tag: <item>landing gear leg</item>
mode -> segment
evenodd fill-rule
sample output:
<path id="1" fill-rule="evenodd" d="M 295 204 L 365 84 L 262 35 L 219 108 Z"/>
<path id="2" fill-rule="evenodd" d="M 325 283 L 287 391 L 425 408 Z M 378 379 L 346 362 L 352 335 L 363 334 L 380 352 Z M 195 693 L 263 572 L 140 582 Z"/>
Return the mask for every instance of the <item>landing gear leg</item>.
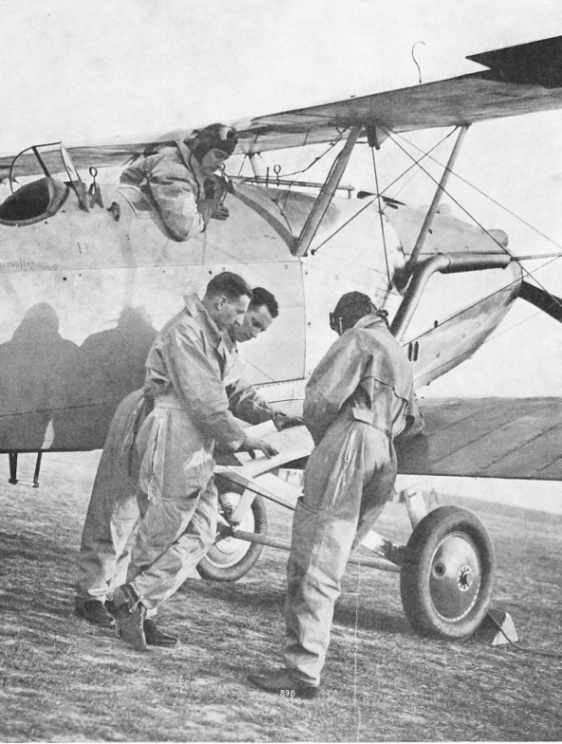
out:
<path id="1" fill-rule="evenodd" d="M 39 488 L 39 475 L 41 466 L 42 456 L 42 451 L 39 451 L 37 454 L 36 464 L 34 472 L 33 483 L 33 488 Z"/>
<path id="2" fill-rule="evenodd" d="M 13 485 L 18 483 L 17 473 L 18 467 L 18 452 L 8 452 L 9 460 L 9 468 L 10 472 L 9 483 Z M 39 488 L 39 477 L 42 459 L 42 451 L 38 451 L 37 454 L 36 462 L 33 479 L 33 488 Z"/>
<path id="3" fill-rule="evenodd" d="M 18 482 L 17 478 L 18 456 L 18 452 L 8 452 L 9 460 L 9 464 L 10 474 L 9 483 L 14 485 Z"/>

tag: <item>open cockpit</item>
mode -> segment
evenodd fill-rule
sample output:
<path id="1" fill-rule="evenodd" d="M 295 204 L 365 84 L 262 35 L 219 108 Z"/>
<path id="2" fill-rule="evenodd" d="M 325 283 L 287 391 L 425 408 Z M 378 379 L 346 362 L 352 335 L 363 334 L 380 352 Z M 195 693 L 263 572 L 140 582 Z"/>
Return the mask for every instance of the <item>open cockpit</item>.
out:
<path id="1" fill-rule="evenodd" d="M 88 211 L 89 207 L 88 191 L 77 170 L 70 155 L 62 142 L 57 142 L 30 146 L 13 157 L 7 180 L 11 193 L 0 205 L 0 224 L 11 226 L 20 226 L 31 225 L 54 216 L 66 200 L 71 189 L 75 192 L 81 209 Z M 37 165 L 44 174 L 41 178 L 18 186 L 19 180 L 37 172 Z M 96 172 L 90 174 L 95 178 L 97 171 L 90 169 Z"/>
<path id="2" fill-rule="evenodd" d="M 10 226 L 20 226 L 34 224 L 55 215 L 64 203 L 69 193 L 69 187 L 64 183 L 52 177 L 44 177 L 35 181 L 23 185 L 16 191 L 6 198 L 0 206 L 0 224 Z"/>

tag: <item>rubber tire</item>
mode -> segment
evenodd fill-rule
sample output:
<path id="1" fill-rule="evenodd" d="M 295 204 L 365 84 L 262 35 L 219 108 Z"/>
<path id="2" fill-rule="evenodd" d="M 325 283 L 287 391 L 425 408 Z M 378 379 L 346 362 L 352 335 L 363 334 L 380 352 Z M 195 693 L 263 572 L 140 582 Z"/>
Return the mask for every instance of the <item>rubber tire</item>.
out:
<path id="1" fill-rule="evenodd" d="M 198 571 L 203 578 L 210 580 L 222 582 L 233 582 L 238 580 L 248 573 L 260 556 L 264 546 L 260 544 L 243 541 L 249 547 L 242 557 L 235 564 L 224 566 L 216 559 L 218 555 L 214 544 L 197 566 Z M 264 499 L 257 494 L 251 506 L 251 511 L 254 521 L 253 529 L 244 530 L 254 532 L 262 536 L 266 535 L 268 526 L 266 508 Z M 220 541 L 221 537 L 218 533 L 215 545 Z"/>
<path id="2" fill-rule="evenodd" d="M 476 631 L 486 616 L 492 595 L 495 569 L 495 556 L 492 543 L 484 526 L 477 516 L 468 510 L 453 506 L 443 506 L 432 511 L 423 518 L 414 530 L 406 547 L 404 561 L 401 569 L 400 586 L 402 602 L 405 613 L 413 629 L 423 635 L 432 635 L 452 639 L 468 638 Z M 446 617 L 436 608 L 431 587 L 439 587 L 440 577 L 434 572 L 433 579 L 435 583 L 431 584 L 432 572 L 438 564 L 432 562 L 439 548 L 443 546 L 447 539 L 458 537 L 468 543 L 479 563 L 479 585 L 475 589 L 473 598 L 464 612 L 455 617 Z M 460 568 L 453 583 L 459 585 L 459 591 L 451 595 L 451 602 L 463 597 L 460 593 Z M 448 588 L 443 584 L 446 594 Z M 443 602 L 443 596 L 437 598 Z"/>

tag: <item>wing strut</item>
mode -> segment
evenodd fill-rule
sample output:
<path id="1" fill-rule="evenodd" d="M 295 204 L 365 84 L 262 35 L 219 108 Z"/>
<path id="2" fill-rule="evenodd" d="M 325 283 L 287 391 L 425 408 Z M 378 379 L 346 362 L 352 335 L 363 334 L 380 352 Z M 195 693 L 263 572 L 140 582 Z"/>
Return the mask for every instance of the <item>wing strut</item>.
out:
<path id="1" fill-rule="evenodd" d="M 449 178 L 468 129 L 468 125 L 462 126 L 457 139 L 453 148 L 439 184 L 424 220 L 423 224 L 409 260 L 406 266 L 406 275 L 410 276 L 416 265 L 420 253 L 440 203 L 441 198 Z"/>
<path id="2" fill-rule="evenodd" d="M 350 158 L 352 152 L 361 131 L 362 127 L 356 126 L 351 129 L 345 144 L 334 163 L 326 181 L 323 186 L 296 242 L 292 251 L 295 256 L 305 256 L 336 191 Z"/>

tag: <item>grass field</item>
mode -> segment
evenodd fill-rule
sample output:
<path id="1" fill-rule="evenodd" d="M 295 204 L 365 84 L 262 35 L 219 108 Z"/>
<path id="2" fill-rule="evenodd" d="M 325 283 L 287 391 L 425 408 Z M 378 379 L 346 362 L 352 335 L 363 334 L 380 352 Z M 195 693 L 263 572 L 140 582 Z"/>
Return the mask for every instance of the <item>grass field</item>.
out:
<path id="1" fill-rule="evenodd" d="M 180 636 L 180 648 L 138 654 L 128 649 L 112 630 L 102 631 L 73 616 L 73 584 L 81 526 L 95 469 L 96 455 L 76 457 L 45 456 L 40 488 L 7 485 L 7 462 L 1 462 L 0 593 L 0 741 L 557 741 L 562 739 L 562 517 L 489 504 L 469 503 L 484 521 L 495 543 L 498 565 L 494 606 L 510 611 L 520 637 L 519 647 L 492 647 L 474 639 L 462 644 L 418 637 L 410 630 L 401 608 L 398 575 L 350 566 L 337 610 L 321 696 L 315 701 L 286 700 L 257 692 L 246 683 L 246 673 L 279 664 L 283 632 L 284 571 L 287 553 L 266 547 L 256 567 L 241 581 L 232 585 L 190 580 L 161 610 L 160 626 Z M 392 503 L 379 522 L 380 531 L 405 542 L 410 532 L 404 508 Z M 286 537 L 291 515 L 270 508 L 271 533 Z"/>

